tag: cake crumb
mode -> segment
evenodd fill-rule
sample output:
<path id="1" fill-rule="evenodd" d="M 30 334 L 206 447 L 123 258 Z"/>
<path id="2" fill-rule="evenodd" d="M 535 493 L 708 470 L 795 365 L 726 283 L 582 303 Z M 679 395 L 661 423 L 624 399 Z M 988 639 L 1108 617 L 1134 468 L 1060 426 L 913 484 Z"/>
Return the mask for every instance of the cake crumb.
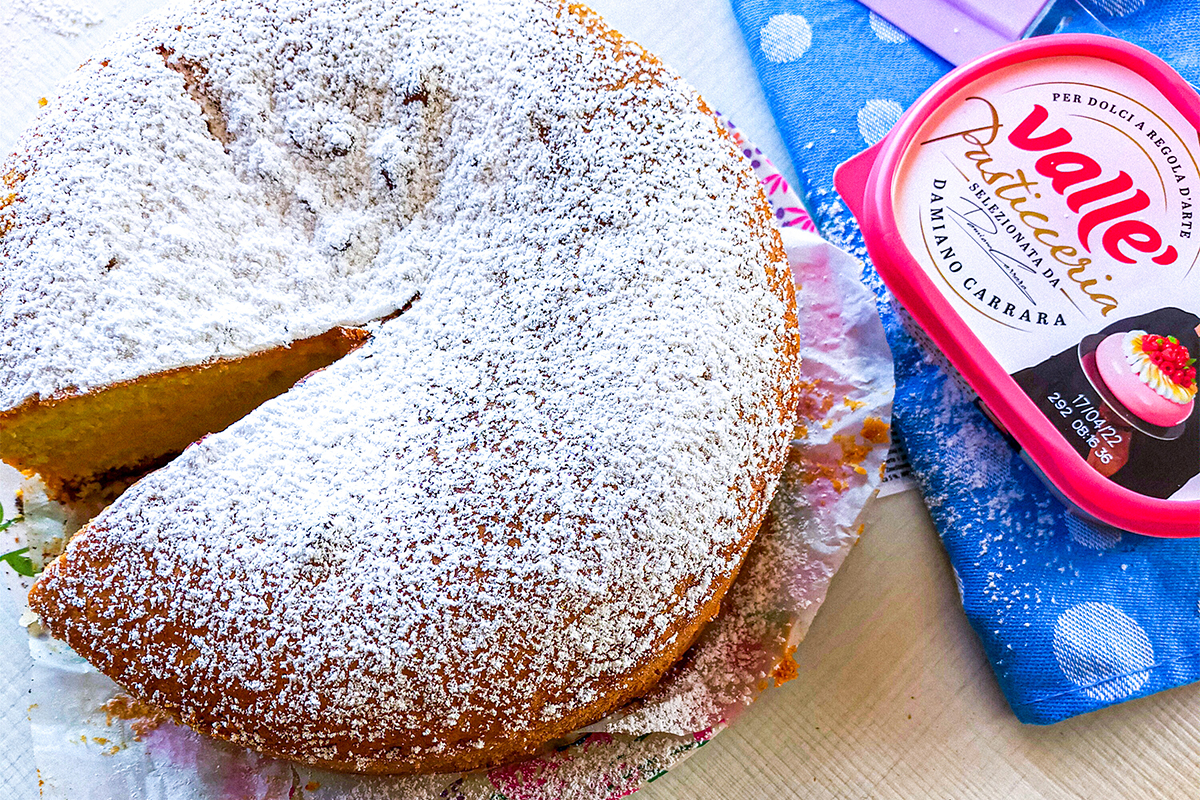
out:
<path id="1" fill-rule="evenodd" d="M 777 664 L 772 672 L 772 676 L 777 687 L 796 678 L 799 674 L 798 665 L 794 657 L 796 646 L 791 646 L 785 652 L 782 660 Z"/>
<path id="2" fill-rule="evenodd" d="M 140 741 L 151 731 L 170 719 L 169 715 L 161 709 L 121 693 L 100 706 L 106 717 L 106 724 L 111 726 L 115 720 L 129 721 L 135 739 Z"/>

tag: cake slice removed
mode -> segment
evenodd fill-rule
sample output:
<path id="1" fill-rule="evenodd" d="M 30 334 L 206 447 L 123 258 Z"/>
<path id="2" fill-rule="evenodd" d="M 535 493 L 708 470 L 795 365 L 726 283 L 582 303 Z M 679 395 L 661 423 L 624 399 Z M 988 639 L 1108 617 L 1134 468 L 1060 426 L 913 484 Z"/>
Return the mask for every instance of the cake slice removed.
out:
<path id="1" fill-rule="evenodd" d="M 174 457 L 193 442 L 210 433 L 221 431 L 266 401 L 286 391 L 307 374 L 331 364 L 362 344 L 370 336 L 363 329 L 339 327 L 322 334 L 241 358 L 220 360 L 198 366 L 177 368 L 87 392 L 46 400 L 35 398 L 0 414 L 0 460 L 27 473 L 39 474 L 51 498 L 79 498 L 123 477 L 143 473 Z"/>

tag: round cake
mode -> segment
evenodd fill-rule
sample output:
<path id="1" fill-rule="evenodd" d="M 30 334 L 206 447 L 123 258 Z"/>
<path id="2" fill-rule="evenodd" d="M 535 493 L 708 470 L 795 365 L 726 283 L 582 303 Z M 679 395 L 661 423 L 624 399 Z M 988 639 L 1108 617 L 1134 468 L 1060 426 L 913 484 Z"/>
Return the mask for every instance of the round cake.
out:
<path id="1" fill-rule="evenodd" d="M 1180 424 L 1191 416 L 1197 391 L 1195 363 L 1185 347 L 1172 338 L 1137 330 L 1112 334 L 1101 340 L 1096 350 L 1096 363 L 1101 378 L 1119 402 L 1145 422 L 1167 428 Z"/>
<path id="2" fill-rule="evenodd" d="M 539 1 L 228 0 L 173 8 L 137 24 L 79 70 L 26 134 L 5 169 L 0 219 L 0 458 L 44 479 L 51 495 L 69 503 L 114 480 L 137 481 L 87 524 L 37 582 L 29 600 L 47 628 L 130 692 L 197 730 L 270 754 L 337 769 L 385 773 L 462 770 L 513 760 L 609 713 L 651 687 L 713 616 L 761 522 L 784 462 L 798 386 L 797 325 L 789 271 L 758 184 L 693 89 L 583 7 Z"/>

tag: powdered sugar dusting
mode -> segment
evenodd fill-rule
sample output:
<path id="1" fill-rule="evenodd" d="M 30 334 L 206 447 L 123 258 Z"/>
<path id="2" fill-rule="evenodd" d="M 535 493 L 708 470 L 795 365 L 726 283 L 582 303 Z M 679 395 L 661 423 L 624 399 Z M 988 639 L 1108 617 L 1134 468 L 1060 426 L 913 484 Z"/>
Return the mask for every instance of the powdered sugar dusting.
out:
<path id="1" fill-rule="evenodd" d="M 0 12 L 0 26 L 10 29 L 25 18 L 32 20 L 47 34 L 68 37 L 77 36 L 86 29 L 101 24 L 112 12 L 113 0 L 10 0 Z"/>
<path id="2" fill-rule="evenodd" d="M 374 327 L 371 342 L 136 484 L 69 546 L 66 566 L 50 570 L 39 585 L 59 603 L 40 607 L 56 629 L 120 682 L 200 728 L 248 745 L 316 762 L 408 769 L 454 763 L 503 739 L 518 752 L 540 744 L 521 737 L 604 714 L 638 668 L 686 646 L 680 635 L 729 579 L 764 511 L 788 441 L 791 371 L 785 271 L 772 272 L 771 239 L 749 234 L 763 217 L 761 193 L 690 89 L 588 19 L 536 3 L 285 2 L 269 7 L 238 0 L 160 15 L 91 61 L 24 142 L 32 155 L 14 165 L 16 201 L 6 208 L 0 319 L 14 344 L 0 356 L 5 404 L 250 351 L 386 314 L 421 296 L 403 316 Z"/>

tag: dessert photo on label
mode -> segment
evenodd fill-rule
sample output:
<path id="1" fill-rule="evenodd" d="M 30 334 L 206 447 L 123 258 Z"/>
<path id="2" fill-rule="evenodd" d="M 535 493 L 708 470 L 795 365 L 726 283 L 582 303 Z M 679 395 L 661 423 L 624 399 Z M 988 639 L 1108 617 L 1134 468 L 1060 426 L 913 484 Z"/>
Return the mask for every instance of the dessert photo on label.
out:
<path id="1" fill-rule="evenodd" d="M 1163 308 L 1148 314 L 1117 321 L 1074 346 L 1014 374 L 1014 379 L 1089 465 L 1118 484 L 1148 496 L 1169 499 L 1200 474 L 1200 416 L 1195 413 L 1197 386 L 1194 354 L 1200 350 L 1200 317 L 1176 308 Z"/>

